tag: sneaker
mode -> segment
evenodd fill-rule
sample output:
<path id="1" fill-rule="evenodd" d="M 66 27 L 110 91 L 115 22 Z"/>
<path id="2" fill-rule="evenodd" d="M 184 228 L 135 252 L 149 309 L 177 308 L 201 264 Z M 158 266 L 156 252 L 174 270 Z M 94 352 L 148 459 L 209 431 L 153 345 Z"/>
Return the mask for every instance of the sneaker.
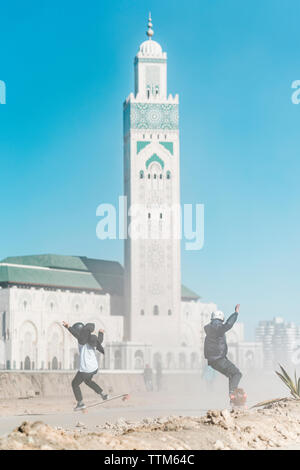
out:
<path id="1" fill-rule="evenodd" d="M 235 391 L 230 393 L 230 405 L 232 406 L 241 407 L 245 407 L 247 399 L 247 396 L 244 390 L 240 388 L 237 388 Z"/>
<path id="2" fill-rule="evenodd" d="M 231 393 L 230 396 L 230 406 L 233 407 L 234 407 L 235 403 L 235 400 L 236 398 L 234 393 Z"/>
<path id="3" fill-rule="evenodd" d="M 82 410 L 86 408 L 86 405 L 82 402 L 78 402 L 75 408 L 74 407 L 74 411 L 77 411 Z"/>
<path id="4" fill-rule="evenodd" d="M 108 396 L 110 395 L 101 393 L 101 396 L 104 401 L 108 399 L 110 397 Z"/>

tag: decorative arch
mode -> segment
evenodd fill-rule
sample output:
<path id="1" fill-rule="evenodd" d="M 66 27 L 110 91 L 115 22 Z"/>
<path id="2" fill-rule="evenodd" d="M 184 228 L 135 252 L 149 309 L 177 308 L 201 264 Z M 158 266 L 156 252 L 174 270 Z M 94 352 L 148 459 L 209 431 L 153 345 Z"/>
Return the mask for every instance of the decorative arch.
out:
<path id="1" fill-rule="evenodd" d="M 21 363 L 24 363 L 28 369 L 26 370 L 32 369 L 37 363 L 37 357 L 38 335 L 38 330 L 35 324 L 29 320 L 25 320 L 21 326 L 19 332 L 19 345 L 20 359 Z"/>
<path id="2" fill-rule="evenodd" d="M 72 313 L 76 315 L 77 314 L 82 315 L 83 311 L 83 306 L 82 299 L 77 295 L 73 296 L 72 295 L 71 305 Z"/>
<path id="3" fill-rule="evenodd" d="M 186 369 L 186 357 L 185 353 L 181 352 L 179 354 L 179 368 L 182 369 Z"/>
<path id="4" fill-rule="evenodd" d="M 31 370 L 31 360 L 29 356 L 26 356 L 24 362 L 24 370 Z"/>
<path id="5" fill-rule="evenodd" d="M 157 366 L 159 363 L 162 364 L 162 354 L 159 352 L 155 352 L 153 356 L 153 363 L 155 368 L 157 368 Z"/>
<path id="6" fill-rule="evenodd" d="M 62 326 L 59 323 L 55 322 L 49 326 L 47 333 L 47 357 L 48 355 L 47 361 L 50 368 L 55 370 L 61 368 L 62 364 L 64 363 L 64 359 L 63 355 L 64 351 L 64 331 Z"/>
<path id="7" fill-rule="evenodd" d="M 26 311 L 30 310 L 32 303 L 32 294 L 27 292 L 26 293 L 22 293 L 19 298 L 19 309 L 26 312 Z"/>
<path id="8" fill-rule="evenodd" d="M 146 162 L 146 169 L 147 167 L 147 170 L 151 163 L 155 162 L 159 163 L 162 169 L 164 169 L 164 162 L 157 154 L 153 154 Z"/>
<path id="9" fill-rule="evenodd" d="M 114 352 L 114 369 L 118 369 L 116 370 L 122 369 L 122 356 L 121 351 L 120 349 L 116 349 Z"/>
<path id="10" fill-rule="evenodd" d="M 167 369 L 173 369 L 175 365 L 174 356 L 175 355 L 171 352 L 168 352 L 166 356 L 166 361 Z"/>
<path id="11" fill-rule="evenodd" d="M 196 369 L 200 367 L 199 353 L 193 352 L 192 351 L 190 361 L 190 365 L 191 369 Z"/>
<path id="12" fill-rule="evenodd" d="M 47 311 L 52 312 L 56 312 L 58 308 L 57 300 L 56 299 L 54 295 L 49 295 L 46 300 L 46 307 Z"/>
<path id="13" fill-rule="evenodd" d="M 134 368 L 137 369 L 143 369 L 144 367 L 144 354 L 142 350 L 137 350 L 135 351 L 134 360 Z"/>

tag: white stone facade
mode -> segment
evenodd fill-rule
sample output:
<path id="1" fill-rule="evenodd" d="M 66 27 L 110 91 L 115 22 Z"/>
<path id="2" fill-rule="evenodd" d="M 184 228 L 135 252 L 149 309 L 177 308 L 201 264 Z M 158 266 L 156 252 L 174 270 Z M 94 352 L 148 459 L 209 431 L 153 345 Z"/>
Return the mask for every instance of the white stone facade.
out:
<path id="1" fill-rule="evenodd" d="M 171 210 L 180 205 L 179 140 L 178 115 L 178 97 L 167 97 L 167 75 L 166 54 L 158 43 L 150 39 L 142 43 L 135 59 L 135 94 L 130 94 L 124 105 L 124 188 L 131 214 L 129 218 L 129 228 L 134 228 L 134 217 L 139 210 L 140 236 L 134 237 L 132 229 L 125 243 L 125 296 L 127 304 L 125 337 L 129 341 L 141 343 L 151 343 L 156 350 L 166 347 L 177 348 L 180 344 L 180 311 L 181 291 L 180 240 L 176 235 L 178 228 L 177 213 Z"/>
<path id="2" fill-rule="evenodd" d="M 91 293 L 83 293 L 38 289 L 33 287 L 29 288 L 10 287 L 9 289 L 0 289 L 1 313 L 6 315 L 6 337 L 4 342 L 2 333 L 2 341 L 5 345 L 5 358 L 0 358 L 0 363 L 10 369 L 76 369 L 76 359 L 78 352 L 77 341 L 62 325 L 63 320 L 72 324 L 78 321 L 95 323 L 97 329 L 105 329 L 105 343 L 111 341 L 123 341 L 123 316 L 110 316 L 110 296 Z"/>

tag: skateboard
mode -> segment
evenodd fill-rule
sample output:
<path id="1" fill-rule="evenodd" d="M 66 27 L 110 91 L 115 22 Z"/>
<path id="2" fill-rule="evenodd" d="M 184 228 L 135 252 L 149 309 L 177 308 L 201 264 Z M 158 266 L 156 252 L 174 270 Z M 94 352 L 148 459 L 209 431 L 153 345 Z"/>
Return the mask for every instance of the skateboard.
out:
<path id="1" fill-rule="evenodd" d="M 114 396 L 113 396 L 109 398 L 106 400 L 88 405 L 83 409 L 77 411 L 82 411 L 83 413 L 87 412 L 88 409 L 93 407 L 102 405 L 110 401 L 120 398 L 123 400 L 121 401 L 125 401 L 129 399 L 129 394 L 122 394 Z"/>

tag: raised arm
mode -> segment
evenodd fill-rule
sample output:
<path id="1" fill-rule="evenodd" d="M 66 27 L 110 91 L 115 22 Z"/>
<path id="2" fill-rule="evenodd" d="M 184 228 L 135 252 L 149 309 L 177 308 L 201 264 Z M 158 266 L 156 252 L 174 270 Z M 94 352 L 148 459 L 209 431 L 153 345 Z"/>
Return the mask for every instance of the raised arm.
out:
<path id="1" fill-rule="evenodd" d="M 105 353 L 104 349 L 102 345 L 102 344 L 104 337 L 104 330 L 102 329 L 100 329 L 98 333 L 98 338 L 97 345 L 96 349 L 101 353 L 104 355 Z"/>
<path id="2" fill-rule="evenodd" d="M 223 335 L 232 328 L 238 318 L 239 310 L 240 305 L 238 303 L 235 308 L 235 312 L 229 317 L 225 323 L 217 322 L 219 323 L 214 323 L 213 326 L 215 333 L 216 336 L 221 336 Z"/>
<path id="3" fill-rule="evenodd" d="M 224 332 L 229 331 L 234 325 L 237 320 L 239 312 L 240 304 L 237 304 L 235 308 L 235 312 L 229 317 L 223 326 L 224 330 Z"/>
<path id="4" fill-rule="evenodd" d="M 63 326 L 78 340 L 79 335 L 77 331 L 71 327 L 69 325 L 67 322 L 63 321 Z"/>
<path id="5" fill-rule="evenodd" d="M 104 330 L 102 329 L 100 329 L 98 333 L 98 340 L 101 345 L 103 343 L 104 335 Z"/>

